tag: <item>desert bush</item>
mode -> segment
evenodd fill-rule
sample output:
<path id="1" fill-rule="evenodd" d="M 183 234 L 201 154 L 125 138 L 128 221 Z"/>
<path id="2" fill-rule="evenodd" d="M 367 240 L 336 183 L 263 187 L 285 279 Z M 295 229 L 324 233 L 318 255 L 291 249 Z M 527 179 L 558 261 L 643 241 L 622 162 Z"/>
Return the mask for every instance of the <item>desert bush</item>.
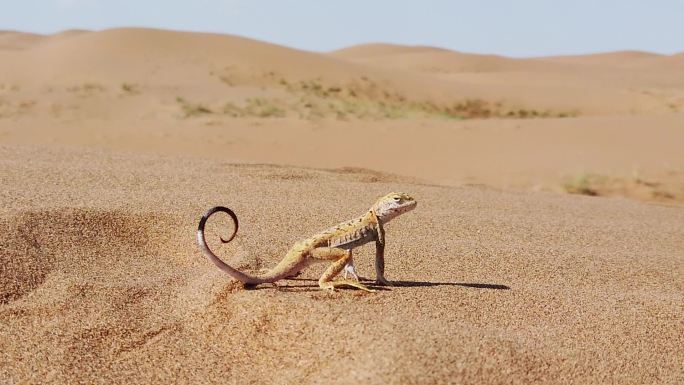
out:
<path id="1" fill-rule="evenodd" d="M 562 186 L 567 193 L 594 196 L 599 195 L 596 189 L 592 187 L 591 176 L 587 174 L 581 174 L 567 182 Z"/>
<path id="2" fill-rule="evenodd" d="M 139 88 L 137 85 L 129 83 L 122 83 L 121 86 L 122 91 L 123 91 L 129 94 L 136 94 L 140 93 Z"/>
<path id="3" fill-rule="evenodd" d="M 181 97 L 177 97 L 176 100 L 180 105 L 183 111 L 185 117 L 194 117 L 204 115 L 211 114 L 214 112 L 207 107 L 201 104 L 197 104 L 188 102 L 188 101 Z"/>

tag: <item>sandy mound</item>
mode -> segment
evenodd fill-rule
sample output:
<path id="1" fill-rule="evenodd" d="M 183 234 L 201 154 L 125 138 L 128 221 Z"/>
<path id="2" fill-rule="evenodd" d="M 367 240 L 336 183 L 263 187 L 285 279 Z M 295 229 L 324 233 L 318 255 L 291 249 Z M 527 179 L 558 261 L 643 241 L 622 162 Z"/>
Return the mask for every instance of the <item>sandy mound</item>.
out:
<path id="1" fill-rule="evenodd" d="M 2 302 L 0 308 L 0 376 L 11 382 L 123 382 L 352 383 L 540 382 L 569 383 L 676 383 L 684 380 L 681 369 L 683 337 L 679 327 L 684 291 L 682 280 L 684 210 L 644 204 L 619 199 L 591 198 L 539 193 L 510 193 L 484 188 L 450 188 L 422 185 L 383 176 L 365 180 L 366 170 L 331 171 L 260 165 L 235 165 L 223 161 L 0 146 L 0 167 L 4 168 L 2 200 Z M 392 190 L 410 191 L 420 202 L 417 210 L 388 225 L 387 276 L 398 285 L 373 295 L 352 290 L 329 293 L 319 291 L 315 281 L 322 270 L 314 266 L 297 279 L 247 290 L 234 283 L 200 256 L 193 239 L 198 217 L 209 206 L 222 203 L 237 210 L 242 228 L 235 242 L 220 248 L 217 237 L 227 223 L 219 217 L 208 224 L 208 239 L 229 263 L 251 270 L 273 265 L 294 241 L 365 210 L 375 197 Z M 355 253 L 361 274 L 372 276 L 372 246 Z"/>
<path id="2" fill-rule="evenodd" d="M 74 209 L 69 208 L 60 210 L 26 211 L 17 216 L 5 219 L 3 223 L 2 240 L 4 257 L 6 262 L 0 275 L 0 301 L 9 302 L 29 293 L 41 285 L 49 274 L 57 270 L 74 272 L 80 275 L 95 273 L 102 274 L 105 270 L 122 263 L 130 265 L 133 260 L 139 259 L 146 253 L 154 253 L 157 245 L 149 244 L 150 239 L 157 241 L 164 239 L 163 234 L 149 234 L 163 222 L 157 215 L 142 216 L 121 211 L 101 211 L 89 209 Z"/>

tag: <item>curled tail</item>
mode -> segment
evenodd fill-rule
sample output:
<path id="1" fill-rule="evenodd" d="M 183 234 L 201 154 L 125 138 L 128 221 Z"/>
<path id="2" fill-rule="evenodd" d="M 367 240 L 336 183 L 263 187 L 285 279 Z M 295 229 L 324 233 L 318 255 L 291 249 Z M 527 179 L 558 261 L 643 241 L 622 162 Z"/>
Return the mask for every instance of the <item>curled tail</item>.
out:
<path id="1" fill-rule="evenodd" d="M 197 242 L 204 255 L 219 268 L 234 278 L 246 284 L 257 284 L 266 282 L 264 279 L 246 274 L 239 271 L 226 264 L 213 253 L 208 246 L 205 239 L 204 230 L 205 225 L 210 216 L 217 212 L 223 212 L 229 215 L 234 222 L 235 228 L 231 236 L 225 241 L 222 236 L 220 239 L 224 243 L 228 243 L 236 236 L 238 229 L 238 220 L 236 215 L 231 209 L 221 206 L 217 206 L 210 209 L 201 217 L 198 228 L 197 237 Z"/>

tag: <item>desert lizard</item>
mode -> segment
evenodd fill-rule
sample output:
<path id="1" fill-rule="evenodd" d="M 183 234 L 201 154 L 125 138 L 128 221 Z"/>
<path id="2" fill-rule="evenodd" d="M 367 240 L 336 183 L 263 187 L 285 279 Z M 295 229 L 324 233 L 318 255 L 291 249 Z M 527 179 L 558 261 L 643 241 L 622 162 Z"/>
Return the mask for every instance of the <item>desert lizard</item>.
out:
<path id="1" fill-rule="evenodd" d="M 363 215 L 316 234 L 305 240 L 295 243 L 282 260 L 271 270 L 260 276 L 250 275 L 237 270 L 223 262 L 211 251 L 206 242 L 204 232 L 206 222 L 210 216 L 217 212 L 228 213 L 235 224 L 233 233 L 228 240 L 220 239 L 224 243 L 229 243 L 235 236 L 238 229 L 238 220 L 234 212 L 228 208 L 219 206 L 209 209 L 202 217 L 198 225 L 197 241 L 204 255 L 219 268 L 244 284 L 253 285 L 264 283 L 271 283 L 296 274 L 301 270 L 315 263 L 331 263 L 318 281 L 320 288 L 334 291 L 338 286 L 349 286 L 368 291 L 374 291 L 359 282 L 347 279 L 335 281 L 332 279 L 345 269 L 358 279 L 353 266 L 352 249 L 373 241 L 376 246 L 375 268 L 376 272 L 376 283 L 382 285 L 390 285 L 384 276 L 385 225 L 394 218 L 415 208 L 417 204 L 415 199 L 404 193 L 390 193 L 380 199 Z"/>

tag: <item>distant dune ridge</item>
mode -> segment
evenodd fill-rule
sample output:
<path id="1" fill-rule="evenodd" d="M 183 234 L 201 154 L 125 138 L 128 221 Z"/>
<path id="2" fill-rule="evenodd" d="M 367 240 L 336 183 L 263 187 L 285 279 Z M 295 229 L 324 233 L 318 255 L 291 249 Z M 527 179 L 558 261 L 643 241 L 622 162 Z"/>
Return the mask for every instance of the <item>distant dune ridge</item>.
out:
<path id="1" fill-rule="evenodd" d="M 49 37 L 32 37 L 34 41 L 9 55 L 3 53 L 4 59 L 0 66 L 4 82 L 21 80 L 27 84 L 47 84 L 62 85 L 83 81 L 103 83 L 142 82 L 156 86 L 170 86 L 216 88 L 218 78 L 225 78 L 237 85 L 256 85 L 277 88 L 281 80 L 292 82 L 317 79 L 323 87 L 338 87 L 365 80 L 373 83 L 382 96 L 385 92 L 410 100 L 447 104 L 467 99 L 483 99 L 492 104 L 506 102 L 511 108 L 583 114 L 639 113 L 665 111 L 672 108 L 665 99 L 679 108 L 682 102 L 673 95 L 647 95 L 636 88 L 667 80 L 667 88 L 682 87 L 684 81 L 673 73 L 682 69 L 673 58 L 639 53 L 637 58 L 647 55 L 649 67 L 660 71 L 615 72 L 615 67 L 622 67 L 627 54 L 633 60 L 634 53 L 621 53 L 563 58 L 516 59 L 493 56 L 464 54 L 435 48 L 376 45 L 353 47 L 328 54 L 301 51 L 235 36 L 141 29 L 114 29 L 97 32 L 72 31 Z M 27 34 L 13 34 L 14 40 L 27 40 Z M 541 70 L 544 81 L 535 80 Z M 5 45 L 10 44 L 12 39 L 5 39 Z M 581 95 L 595 95 L 591 99 Z"/>
<path id="2" fill-rule="evenodd" d="M 635 51 L 522 59 L 463 53 L 432 47 L 368 44 L 322 53 L 308 52 L 235 36 L 132 28 L 100 31 L 71 30 L 48 36 L 9 31 L 0 33 L 0 377 L 10 383 L 162 383 L 393 384 L 458 383 L 684 383 L 682 313 L 684 295 L 684 54 L 668 56 Z M 194 239 L 200 215 L 213 205 L 229 205 L 240 217 L 240 231 L 234 243 L 219 245 L 229 223 L 219 215 L 206 225 L 209 244 L 231 265 L 254 274 L 274 265 L 294 242 L 367 210 L 378 195 L 404 190 L 417 198 L 419 208 L 387 225 L 386 276 L 397 285 L 372 294 L 349 290 L 321 292 L 316 282 L 323 268 L 313 267 L 295 279 L 247 290 L 203 259 Z M 354 253 L 360 275 L 373 278 L 374 247 L 367 246 Z"/>
<path id="3" fill-rule="evenodd" d="M 0 31 L 0 50 L 18 50 L 25 49 L 32 46 L 37 42 L 42 40 L 45 37 L 37 34 L 10 31 Z"/>

